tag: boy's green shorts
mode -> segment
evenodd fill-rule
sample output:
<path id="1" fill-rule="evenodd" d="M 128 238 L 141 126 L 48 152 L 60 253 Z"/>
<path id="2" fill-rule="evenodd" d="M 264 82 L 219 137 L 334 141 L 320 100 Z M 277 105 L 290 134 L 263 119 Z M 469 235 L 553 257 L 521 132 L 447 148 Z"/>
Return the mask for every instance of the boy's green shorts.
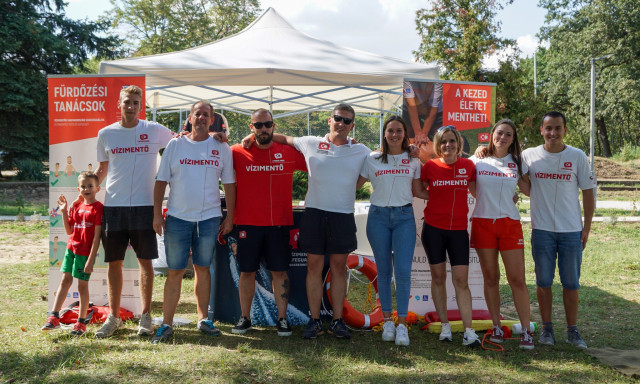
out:
<path id="1" fill-rule="evenodd" d="M 61 272 L 66 273 L 71 273 L 73 277 L 74 277 L 80 280 L 88 281 L 91 275 L 84 272 L 85 265 L 88 259 L 88 256 L 75 255 L 71 250 L 67 248 L 65 254 L 62 264 L 61 268 Z"/>

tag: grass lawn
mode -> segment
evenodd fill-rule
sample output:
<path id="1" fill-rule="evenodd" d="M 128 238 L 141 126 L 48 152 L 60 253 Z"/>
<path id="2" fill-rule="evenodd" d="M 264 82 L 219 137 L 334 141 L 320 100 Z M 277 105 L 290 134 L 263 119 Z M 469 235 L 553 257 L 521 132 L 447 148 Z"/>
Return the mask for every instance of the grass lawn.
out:
<path id="1" fill-rule="evenodd" d="M 0 381 L 10 383 L 193 383 L 293 383 L 318 382 L 329 383 L 352 382 L 360 383 L 447 382 L 488 383 L 624 383 L 638 382 L 619 374 L 582 351 L 564 343 L 564 319 L 560 286 L 554 285 L 554 315 L 558 344 L 552 347 L 537 345 L 533 351 L 519 351 L 517 341 L 505 342 L 505 352 L 494 352 L 481 349 L 469 349 L 461 345 L 461 334 L 454 334 L 454 343 L 440 343 L 436 336 L 413 326 L 410 331 L 411 345 L 405 348 L 381 341 L 379 332 L 353 331 L 351 340 L 337 340 L 328 334 L 311 341 L 301 339 L 302 328 L 296 327 L 291 338 L 279 338 L 273 328 L 258 328 L 244 335 L 231 335 L 231 324 L 218 324 L 225 335 L 215 338 L 203 336 L 195 328 L 195 305 L 192 280 L 185 280 L 177 316 L 192 320 L 191 324 L 177 329 L 172 343 L 153 346 L 148 339 L 136 336 L 136 324 L 130 322 L 112 338 L 104 340 L 92 338 L 97 326 L 89 325 L 87 336 L 72 340 L 65 331 L 39 332 L 46 316 L 48 268 L 45 259 L 25 263 L 1 264 L 4 288 L 0 293 Z M 581 332 L 591 348 L 612 347 L 622 349 L 639 349 L 640 331 L 637 327 L 640 311 L 640 225 L 623 223 L 609 224 L 595 223 L 583 260 L 580 318 Z M 535 292 L 533 261 L 527 248 L 527 282 L 531 295 L 533 321 L 539 321 Z M 161 316 L 163 277 L 155 281 L 152 317 Z M 503 311 L 507 317 L 516 317 L 509 289 L 505 284 L 502 289 Z M 0 224 L 0 235 L 29 232 L 30 227 Z M 46 231 L 34 226 L 30 234 L 45 238 Z M 525 224 L 525 238 L 530 235 L 530 227 Z"/>

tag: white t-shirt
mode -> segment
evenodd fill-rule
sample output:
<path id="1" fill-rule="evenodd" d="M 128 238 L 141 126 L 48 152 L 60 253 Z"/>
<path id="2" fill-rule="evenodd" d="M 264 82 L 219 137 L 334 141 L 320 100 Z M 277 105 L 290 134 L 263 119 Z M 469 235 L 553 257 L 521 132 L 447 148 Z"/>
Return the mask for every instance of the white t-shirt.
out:
<path id="1" fill-rule="evenodd" d="M 157 156 L 160 149 L 165 147 L 173 135 L 172 131 L 157 123 L 139 119 L 138 125 L 134 128 L 124 128 L 118 123 L 112 124 L 98 131 L 97 150 L 97 162 L 109 162 L 106 180 L 106 191 L 105 206 L 153 206 L 153 198 L 154 178 L 157 168 Z"/>
<path id="2" fill-rule="evenodd" d="M 364 162 L 370 151 L 364 144 L 351 144 L 350 140 L 348 144 L 336 146 L 324 138 L 309 136 L 294 138 L 294 147 L 304 155 L 309 175 L 308 190 L 305 201 L 305 206 L 332 212 L 345 213 L 354 213 L 356 183 Z"/>
<path id="3" fill-rule="evenodd" d="M 579 190 L 594 189 L 594 181 L 586 155 L 579 149 L 569 146 L 559 153 L 548 153 L 542 145 L 522 151 L 522 164 L 527 166 L 531 180 L 531 210 L 532 228 L 554 232 L 577 232 L 582 230 L 582 219 L 579 198 Z"/>
<path id="4" fill-rule="evenodd" d="M 230 147 L 225 143 L 221 143 L 211 137 L 203 141 L 194 141 L 184 136 L 171 141 L 168 145 L 163 154 L 157 176 L 157 180 L 169 182 L 170 188 L 167 214 L 186 221 L 201 221 L 221 216 L 220 191 L 218 181 L 221 180 L 223 184 L 230 184 L 235 182 L 232 153 Z"/>
<path id="5" fill-rule="evenodd" d="M 474 156 L 470 158 L 475 164 L 476 168 L 476 186 L 477 198 L 474 211 L 472 217 L 480 218 L 497 219 L 507 217 L 514 220 L 520 220 L 520 216 L 517 208 L 513 201 L 519 176 L 516 163 L 511 154 L 502 158 L 490 157 L 479 159 Z M 528 168 L 522 163 L 522 174 L 527 174 Z"/>
<path id="6" fill-rule="evenodd" d="M 397 155 L 387 155 L 387 164 L 383 163 L 381 158 L 378 158 L 382 152 L 371 152 L 365 161 L 362 169 L 360 175 L 370 180 L 374 190 L 370 198 L 371 204 L 383 207 L 399 207 L 413 202 L 412 183 L 414 179 L 420 179 L 421 164 L 417 158 L 411 159 L 407 152 Z"/>

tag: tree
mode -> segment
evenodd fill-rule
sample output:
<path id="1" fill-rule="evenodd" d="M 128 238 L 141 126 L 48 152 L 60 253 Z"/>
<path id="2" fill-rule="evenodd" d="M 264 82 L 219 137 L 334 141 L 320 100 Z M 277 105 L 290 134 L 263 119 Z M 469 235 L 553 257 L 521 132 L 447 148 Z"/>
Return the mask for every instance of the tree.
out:
<path id="1" fill-rule="evenodd" d="M 109 25 L 100 23 L 70 20 L 62 14 L 65 3 L 61 0 L 23 0 L 11 1 L 3 0 L 0 7 L 0 87 L 0 134 L 3 138 L 0 149 L 6 153 L 3 158 L 3 165 L 12 165 L 16 160 L 25 159 L 46 160 L 48 153 L 48 129 L 47 74 L 57 74 L 70 73 L 83 66 L 91 54 L 110 59 L 118 55 L 119 39 L 105 34 Z"/>
<path id="2" fill-rule="evenodd" d="M 542 143 L 543 139 L 539 132 L 542 117 L 550 108 L 542 97 L 534 97 L 533 68 L 533 59 L 512 57 L 500 63 L 498 71 L 482 71 L 483 77 L 486 81 L 496 83 L 496 122 L 504 118 L 508 118 L 515 122 L 518 128 L 518 133 L 521 144 L 527 147 L 531 147 Z M 537 60 L 539 65 L 541 60 Z"/>
<path id="3" fill-rule="evenodd" d="M 596 62 L 597 73 L 596 88 L 597 99 L 595 118 L 598 147 L 596 151 L 607 157 L 613 155 L 616 145 L 619 149 L 627 142 L 638 143 L 640 135 L 637 122 L 640 118 L 639 102 L 640 98 L 640 5 L 636 0 L 541 0 L 540 5 L 547 9 L 546 23 L 541 32 L 541 37 L 549 41 L 549 48 L 546 54 L 546 65 L 542 68 L 543 80 L 543 94 L 549 104 L 566 113 L 576 134 L 571 138 L 582 144 L 583 149 L 589 148 L 585 141 L 589 136 L 590 96 L 590 60 L 608 55 L 612 56 Z"/>
<path id="4" fill-rule="evenodd" d="M 501 49 L 514 46 L 515 42 L 511 40 L 499 38 L 497 34 L 500 29 L 500 23 L 495 20 L 496 11 L 503 7 L 502 2 L 495 0 L 433 0 L 430 8 L 421 9 L 416 12 L 416 25 L 421 41 L 418 51 L 413 51 L 416 59 L 423 62 L 430 62 L 437 61 L 444 69 L 443 78 L 448 79 L 466 81 L 481 81 L 480 72 L 483 57 L 494 54 Z M 514 0 L 507 0 L 507 4 Z"/>
<path id="5" fill-rule="evenodd" d="M 108 17 L 112 23 L 113 27 L 125 30 L 127 35 L 134 38 L 126 41 L 134 52 L 134 56 L 164 53 L 190 48 L 214 41 L 240 31 L 255 19 L 259 11 L 259 0 L 110 0 L 114 8 L 108 13 Z"/>

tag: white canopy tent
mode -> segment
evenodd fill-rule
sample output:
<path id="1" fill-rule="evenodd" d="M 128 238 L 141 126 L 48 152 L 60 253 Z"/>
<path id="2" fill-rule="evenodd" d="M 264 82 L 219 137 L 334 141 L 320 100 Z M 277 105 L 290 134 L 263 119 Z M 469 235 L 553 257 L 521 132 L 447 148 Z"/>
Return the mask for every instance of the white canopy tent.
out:
<path id="1" fill-rule="evenodd" d="M 261 16 L 241 32 L 223 39 L 195 48 L 164 54 L 101 62 L 99 74 L 146 74 L 146 104 L 154 113 L 158 110 L 173 110 L 188 109 L 193 102 L 200 99 L 210 100 L 216 107 L 240 113 L 249 113 L 256 108 L 268 106 L 271 110 L 288 111 L 274 117 L 331 109 L 337 102 L 347 102 L 359 112 L 395 112 L 402 106 L 402 80 L 407 77 L 414 80 L 439 78 L 436 65 L 425 65 L 382 56 L 346 47 L 327 41 L 316 39 L 297 30 L 272 8 L 268 8 Z"/>

